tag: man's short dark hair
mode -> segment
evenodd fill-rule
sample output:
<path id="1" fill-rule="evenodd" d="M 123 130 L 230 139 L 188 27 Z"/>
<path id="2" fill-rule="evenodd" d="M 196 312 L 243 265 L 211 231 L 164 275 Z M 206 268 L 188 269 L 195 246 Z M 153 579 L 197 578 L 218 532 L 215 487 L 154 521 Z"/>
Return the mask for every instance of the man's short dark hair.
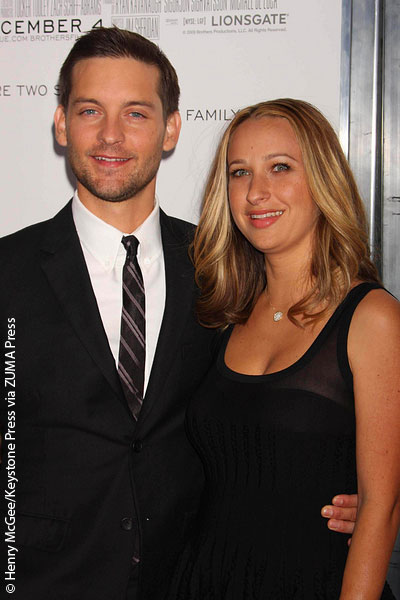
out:
<path id="1" fill-rule="evenodd" d="M 124 58 L 128 57 L 158 68 L 160 76 L 158 87 L 158 93 L 161 100 L 165 119 L 172 113 L 178 109 L 180 91 L 176 71 L 167 58 L 157 45 L 140 35 L 132 32 L 114 27 L 106 28 L 102 27 L 93 29 L 78 39 L 69 53 L 60 70 L 59 79 L 60 104 L 67 110 L 72 84 L 72 72 L 75 65 L 82 60 L 97 57 Z"/>

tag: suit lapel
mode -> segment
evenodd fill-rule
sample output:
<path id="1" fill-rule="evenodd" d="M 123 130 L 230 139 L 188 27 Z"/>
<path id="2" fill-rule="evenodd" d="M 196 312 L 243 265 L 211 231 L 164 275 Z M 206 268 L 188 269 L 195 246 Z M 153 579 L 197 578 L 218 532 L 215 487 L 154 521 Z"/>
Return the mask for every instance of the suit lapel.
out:
<path id="1" fill-rule="evenodd" d="M 166 285 L 166 301 L 163 319 L 149 381 L 138 423 L 139 427 L 151 411 L 155 402 L 161 398 L 163 390 L 171 365 L 179 349 L 180 338 L 186 324 L 187 317 L 192 309 L 194 284 L 193 275 L 193 269 L 188 254 L 188 241 L 175 233 L 171 219 L 160 210 L 161 229 L 165 265 Z"/>
<path id="2" fill-rule="evenodd" d="M 125 404 L 125 400 L 118 375 L 115 366 L 115 362 L 106 337 L 79 240 L 73 221 L 71 206 L 71 202 L 59 212 L 49 224 L 48 232 L 42 244 L 42 268 L 45 273 L 50 285 L 74 331 L 115 392 Z"/>

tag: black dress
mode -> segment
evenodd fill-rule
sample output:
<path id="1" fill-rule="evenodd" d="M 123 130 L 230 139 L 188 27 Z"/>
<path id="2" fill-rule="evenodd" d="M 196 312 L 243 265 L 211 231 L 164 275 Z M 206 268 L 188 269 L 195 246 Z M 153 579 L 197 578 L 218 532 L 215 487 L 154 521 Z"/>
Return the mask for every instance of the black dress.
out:
<path id="1" fill-rule="evenodd" d="M 226 333 L 218 359 L 189 405 L 186 422 L 188 435 L 203 463 L 207 482 L 200 513 L 190 541 L 176 569 L 168 596 L 169 600 L 285 600 L 338 599 L 348 549 L 347 536 L 329 530 L 319 511 L 336 493 L 353 493 L 357 490 L 355 452 L 355 420 L 352 377 L 347 358 L 347 334 L 353 311 L 366 293 L 377 286 L 373 284 L 361 284 L 353 289 L 334 313 L 308 351 L 294 364 L 280 372 L 257 376 L 238 374 L 225 366 L 224 355 L 230 332 Z M 382 598 L 395 599 L 386 585 Z"/>

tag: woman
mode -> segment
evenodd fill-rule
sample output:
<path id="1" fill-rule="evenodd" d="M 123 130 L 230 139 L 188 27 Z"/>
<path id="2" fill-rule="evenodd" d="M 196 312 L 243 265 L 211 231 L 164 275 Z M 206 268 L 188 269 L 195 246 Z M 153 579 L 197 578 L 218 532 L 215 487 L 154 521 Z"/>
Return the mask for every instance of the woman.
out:
<path id="1" fill-rule="evenodd" d="M 400 351 L 400 308 L 396 300 L 382 288 L 375 268 L 369 258 L 364 210 L 352 175 L 332 127 L 314 107 L 302 101 L 288 99 L 261 103 L 238 112 L 221 140 L 207 187 L 202 215 L 193 248 L 198 280 L 202 293 L 198 306 L 199 318 L 206 326 L 226 328 L 218 361 L 188 407 L 187 431 L 204 464 L 207 486 L 196 531 L 178 566 L 170 592 L 170 599 L 299 599 L 366 600 L 393 597 L 384 579 L 400 520 L 400 382 L 398 358 Z M 358 518 L 349 552 L 345 537 L 327 530 L 318 515 L 318 507 L 339 489 L 349 493 L 358 487 L 360 502 Z"/>

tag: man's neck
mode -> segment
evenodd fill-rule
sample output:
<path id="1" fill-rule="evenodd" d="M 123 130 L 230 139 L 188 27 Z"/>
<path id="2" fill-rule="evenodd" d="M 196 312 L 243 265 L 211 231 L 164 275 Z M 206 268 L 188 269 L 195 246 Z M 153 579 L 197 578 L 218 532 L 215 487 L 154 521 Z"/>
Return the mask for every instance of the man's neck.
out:
<path id="1" fill-rule="evenodd" d="M 153 210 L 154 204 L 155 189 L 151 190 L 146 190 L 147 194 L 139 194 L 132 198 L 119 202 L 105 201 L 94 196 L 78 185 L 78 195 L 80 200 L 85 207 L 96 216 L 105 222 L 114 227 L 123 233 L 130 233 L 134 231 L 143 223 Z"/>

